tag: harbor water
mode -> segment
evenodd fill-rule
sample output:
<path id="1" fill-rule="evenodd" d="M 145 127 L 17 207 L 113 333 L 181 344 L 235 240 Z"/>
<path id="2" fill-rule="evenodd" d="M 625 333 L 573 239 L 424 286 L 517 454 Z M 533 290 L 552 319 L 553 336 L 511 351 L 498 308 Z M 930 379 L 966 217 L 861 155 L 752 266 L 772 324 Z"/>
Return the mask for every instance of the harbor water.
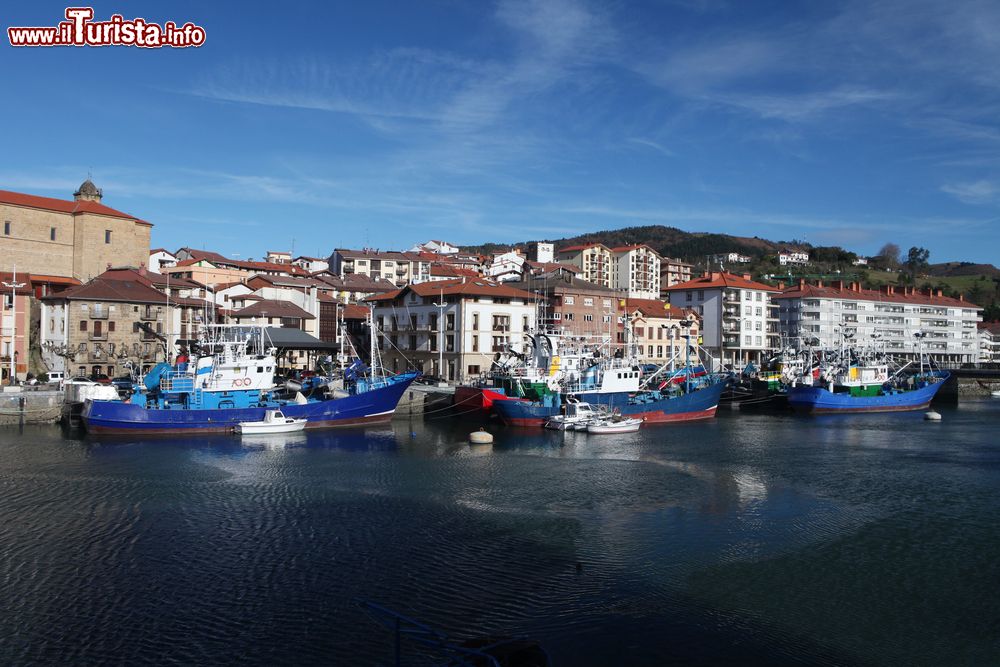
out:
<path id="1" fill-rule="evenodd" d="M 780 664 L 895 665 L 1000 664 L 1000 436 L 1000 399 L 940 408 L 942 422 L 926 422 L 921 413 L 812 417 L 723 413 L 708 422 L 647 427 L 636 433 L 605 436 L 489 426 L 494 444 L 471 446 L 467 435 L 481 425 L 455 419 L 395 421 L 390 426 L 253 438 L 73 439 L 54 426 L 0 429 L 0 664 L 393 665 L 393 635 L 369 617 L 358 601 L 375 601 L 459 639 L 484 635 L 524 635 L 540 640 L 557 665 Z M 435 654 L 406 649 L 404 664 L 435 664 Z"/>

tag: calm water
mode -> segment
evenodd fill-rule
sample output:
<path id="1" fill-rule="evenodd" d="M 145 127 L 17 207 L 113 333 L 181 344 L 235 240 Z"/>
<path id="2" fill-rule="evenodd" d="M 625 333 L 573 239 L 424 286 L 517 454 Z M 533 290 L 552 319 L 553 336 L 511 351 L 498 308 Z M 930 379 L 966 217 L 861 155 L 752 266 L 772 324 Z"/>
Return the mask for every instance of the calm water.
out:
<path id="1" fill-rule="evenodd" d="M 93 663 L 391 664 L 391 637 L 355 605 L 358 598 L 377 601 L 457 636 L 491 632 L 522 633 L 541 639 L 559 665 L 678 664 L 1000 664 L 1000 401 L 982 401 L 943 411 L 944 423 L 926 423 L 920 414 L 807 418 L 723 414 L 711 423 L 657 427 L 618 437 L 490 428 L 498 435 L 495 446 L 472 448 L 463 441 L 475 425 L 455 421 L 399 422 L 382 429 L 302 435 L 269 444 L 224 438 L 142 441 L 70 440 L 54 427 L 0 430 L 0 664 Z M 409 664 L 429 664 L 413 653 Z"/>

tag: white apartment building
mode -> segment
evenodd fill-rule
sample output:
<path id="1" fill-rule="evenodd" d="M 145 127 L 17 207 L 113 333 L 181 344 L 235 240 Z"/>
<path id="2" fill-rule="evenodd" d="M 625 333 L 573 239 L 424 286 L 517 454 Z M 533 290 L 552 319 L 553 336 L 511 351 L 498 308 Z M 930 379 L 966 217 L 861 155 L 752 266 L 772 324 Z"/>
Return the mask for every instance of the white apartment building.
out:
<path id="1" fill-rule="evenodd" d="M 492 261 L 484 269 L 484 275 L 488 278 L 501 282 L 518 281 L 522 279 L 524 272 L 526 259 L 519 250 L 515 249 L 502 253 L 495 253 L 492 257 Z"/>
<path id="2" fill-rule="evenodd" d="M 1000 322 L 986 322 L 979 324 L 978 330 L 979 334 L 979 363 L 1000 363 Z"/>
<path id="3" fill-rule="evenodd" d="M 611 287 L 625 293 L 628 298 L 645 299 L 660 299 L 661 279 L 661 256 L 646 245 L 629 245 L 611 249 L 613 261 L 612 282 Z"/>
<path id="4" fill-rule="evenodd" d="M 834 349 L 839 347 L 843 337 L 857 345 L 876 343 L 894 356 L 916 360 L 919 348 L 934 361 L 946 363 L 967 363 L 979 361 L 980 343 L 977 325 L 981 320 L 980 307 L 963 300 L 945 297 L 941 291 L 885 286 L 879 290 L 862 289 L 859 283 L 846 284 L 842 281 L 812 284 L 801 281 L 798 285 L 772 297 L 779 305 L 780 330 L 783 336 L 816 338 L 822 348 Z M 921 338 L 915 337 L 917 333 L 926 334 Z"/>
<path id="5" fill-rule="evenodd" d="M 780 290 L 751 280 L 748 274 L 741 276 L 723 272 L 713 272 L 699 278 L 666 288 L 671 306 L 693 310 L 701 316 L 702 345 L 722 364 L 739 368 L 750 362 L 761 364 L 779 346 L 777 310 L 770 297 Z"/>
<path id="6" fill-rule="evenodd" d="M 741 253 L 731 252 L 724 256 L 725 261 L 729 263 L 748 263 L 752 262 L 752 257 L 740 254 Z"/>
<path id="7" fill-rule="evenodd" d="M 298 256 L 290 263 L 304 269 L 310 273 L 314 273 L 328 270 L 329 266 L 328 260 L 321 258 L 305 256 Z"/>
<path id="8" fill-rule="evenodd" d="M 382 361 L 386 368 L 394 372 L 415 369 L 453 381 L 464 381 L 489 371 L 496 353 L 504 351 L 508 342 L 516 346 L 522 345 L 526 335 L 534 329 L 536 314 L 535 294 L 480 278 L 433 282 L 410 285 L 391 293 L 370 297 L 368 301 L 372 304 Z"/>

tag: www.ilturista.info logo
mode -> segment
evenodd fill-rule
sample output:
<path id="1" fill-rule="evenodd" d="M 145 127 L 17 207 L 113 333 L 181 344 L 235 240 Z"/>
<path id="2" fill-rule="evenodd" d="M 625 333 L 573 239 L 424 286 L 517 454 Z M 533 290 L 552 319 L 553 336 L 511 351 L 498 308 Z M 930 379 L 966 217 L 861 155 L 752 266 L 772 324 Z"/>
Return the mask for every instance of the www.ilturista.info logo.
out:
<path id="1" fill-rule="evenodd" d="M 190 22 L 180 26 L 170 20 L 162 25 L 149 22 L 142 18 L 127 20 L 118 14 L 112 15 L 108 21 L 93 21 L 94 11 L 92 7 L 70 7 L 65 10 L 66 21 L 60 21 L 56 27 L 8 27 L 7 32 L 12 47 L 92 46 L 134 46 L 144 48 L 170 47 L 174 48 L 201 47 L 207 38 L 205 29 Z"/>

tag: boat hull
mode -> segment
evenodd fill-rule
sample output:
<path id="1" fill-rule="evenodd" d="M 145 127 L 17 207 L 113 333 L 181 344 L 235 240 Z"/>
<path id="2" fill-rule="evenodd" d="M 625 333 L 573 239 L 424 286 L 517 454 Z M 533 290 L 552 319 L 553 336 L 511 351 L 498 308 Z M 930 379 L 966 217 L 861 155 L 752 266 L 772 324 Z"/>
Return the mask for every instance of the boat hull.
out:
<path id="1" fill-rule="evenodd" d="M 790 388 L 788 392 L 788 403 L 793 411 L 814 414 L 863 413 L 916 411 L 928 408 L 931 402 L 949 376 L 945 373 L 940 381 L 907 391 L 877 396 L 853 396 L 848 393 L 834 393 L 825 388 L 800 386 Z"/>
<path id="2" fill-rule="evenodd" d="M 508 398 L 503 392 L 483 387 L 457 386 L 452 405 L 455 409 L 466 412 L 480 411 L 484 413 L 492 412 L 494 401 L 503 400 Z"/>
<path id="3" fill-rule="evenodd" d="M 305 429 L 314 429 L 382 423 L 390 420 L 401 397 L 412 381 L 412 376 L 383 387 L 344 397 L 299 404 L 293 402 L 277 405 L 268 404 L 258 407 L 214 409 L 152 409 L 118 401 L 87 401 L 82 416 L 85 428 L 89 433 L 109 435 L 120 434 L 167 435 L 213 433 L 230 433 L 239 423 L 263 421 L 267 410 L 279 407 L 286 417 L 307 420 Z"/>
<path id="4" fill-rule="evenodd" d="M 579 399 L 595 406 L 603 406 L 624 416 L 643 419 L 647 423 L 653 424 L 710 419 L 715 416 L 721 394 L 725 387 L 723 381 L 680 396 L 637 403 L 628 393 L 579 393 Z M 547 406 L 530 402 L 505 400 L 495 402 L 494 406 L 504 423 L 513 426 L 543 426 L 545 421 L 561 412 L 560 406 Z"/>

